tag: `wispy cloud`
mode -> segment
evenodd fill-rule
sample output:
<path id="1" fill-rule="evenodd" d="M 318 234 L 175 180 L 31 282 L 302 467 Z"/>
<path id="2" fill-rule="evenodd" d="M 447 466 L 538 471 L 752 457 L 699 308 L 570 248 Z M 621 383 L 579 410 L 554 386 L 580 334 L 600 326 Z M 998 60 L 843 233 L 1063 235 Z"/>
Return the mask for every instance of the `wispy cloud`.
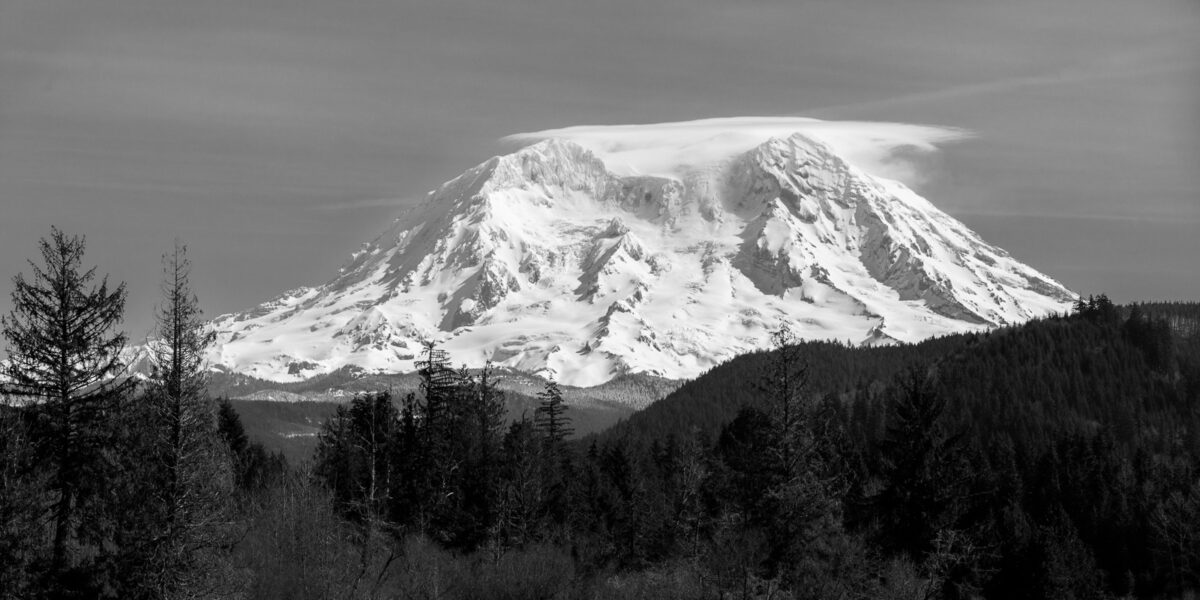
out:
<path id="1" fill-rule="evenodd" d="M 1179 225 L 1200 224 L 1200 214 L 1193 215 L 1179 214 L 1130 214 L 1074 212 L 1068 213 L 1031 210 L 1027 211 L 1014 211 L 967 209 L 948 211 L 957 216 L 968 216 L 988 217 L 1008 219 L 1048 219 L 1070 221 L 1084 221 L 1118 223 L 1138 223 Z"/>
<path id="2" fill-rule="evenodd" d="M 319 204 L 309 207 L 310 210 L 319 211 L 335 211 L 369 209 L 407 209 L 419 202 L 420 198 L 394 198 L 370 198 L 350 200 Z"/>
<path id="3" fill-rule="evenodd" d="M 503 138 L 509 142 L 529 142 L 547 139 L 567 139 L 584 146 L 605 160 L 609 167 L 647 174 L 673 174 L 717 161 L 752 148 L 772 138 L 784 138 L 799 133 L 813 138 L 828 145 L 844 159 L 870 173 L 911 183 L 919 182 L 923 176 L 909 158 L 909 154 L 934 152 L 940 145 L 972 137 L 971 133 L 963 129 L 930 125 L 884 122 L 848 121 L 829 121 L 800 117 L 736 117 L 638 125 L 579 126 L 517 134 Z"/>
<path id="4" fill-rule="evenodd" d="M 1052 72 L 1005 78 L 889 97 L 881 99 L 824 106 L 806 110 L 802 114 L 806 116 L 824 116 L 847 115 L 863 111 L 1002 93 L 1032 87 L 1059 85 L 1118 79 L 1153 74 L 1171 73 L 1198 69 L 1194 57 L 1179 56 L 1173 47 L 1143 49 L 1139 51 L 1115 55 L 1071 68 L 1057 70 Z"/>

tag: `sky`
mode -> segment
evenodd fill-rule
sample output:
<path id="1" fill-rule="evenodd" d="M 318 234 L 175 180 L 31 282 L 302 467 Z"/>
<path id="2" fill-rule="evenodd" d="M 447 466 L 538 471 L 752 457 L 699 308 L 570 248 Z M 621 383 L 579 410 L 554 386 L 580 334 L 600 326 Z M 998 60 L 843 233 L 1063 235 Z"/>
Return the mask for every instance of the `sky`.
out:
<path id="1" fill-rule="evenodd" d="M 710 0 L 337 0 L 0 0 L 0 312 L 8 313 L 11 276 L 23 270 L 52 225 L 87 237 L 89 262 L 130 287 L 125 327 L 135 340 L 149 334 L 163 254 L 177 237 L 188 246 L 200 305 L 209 316 L 247 309 L 294 287 L 323 283 L 352 251 L 440 183 L 494 155 L 513 150 L 511 134 L 572 126 L 651 123 L 734 116 L 804 117 L 927 124 L 967 130 L 971 137 L 912 158 L 921 171 L 917 191 L 1003 249 L 1083 294 L 1105 292 L 1118 301 L 1200 299 L 1200 4 L 1191 0 L 907 0 Z"/>

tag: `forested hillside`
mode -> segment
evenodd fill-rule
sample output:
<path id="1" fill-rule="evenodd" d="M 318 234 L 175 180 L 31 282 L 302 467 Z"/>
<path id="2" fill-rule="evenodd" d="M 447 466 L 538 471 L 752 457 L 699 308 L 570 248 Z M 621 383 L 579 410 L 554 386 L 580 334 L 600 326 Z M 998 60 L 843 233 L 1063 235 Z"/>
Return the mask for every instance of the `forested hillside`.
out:
<path id="1" fill-rule="evenodd" d="M 694 428 L 713 434 L 734 418 L 743 406 L 765 407 L 769 403 L 764 380 L 774 359 L 771 350 L 739 356 L 686 383 L 673 393 L 602 433 L 599 439 L 608 440 L 618 439 L 637 444 L 648 443 L 671 434 L 686 434 Z M 872 347 L 858 347 L 830 341 L 800 342 L 795 346 L 796 360 L 806 366 L 806 394 L 847 394 L 875 383 L 886 382 L 915 362 L 932 362 L 971 343 L 975 336 L 960 334 L 925 341 L 918 344 Z"/>
<path id="2" fill-rule="evenodd" d="M 953 360 L 952 372 L 939 379 L 940 388 L 972 405 L 968 398 L 991 399 L 1002 396 L 1042 397 L 1053 388 L 1060 403 L 1064 394 L 1085 394 L 1094 400 L 1122 396 L 1131 385 L 1142 386 L 1151 375 L 1137 370 L 1146 362 L 1166 361 L 1167 357 L 1130 358 L 1145 355 L 1129 345 L 1138 343 L 1145 352 L 1171 352 L 1165 345 L 1161 350 L 1149 347 L 1153 332 L 1126 332 L 1133 335 L 1098 337 L 1098 331 L 1077 331 L 1069 319 L 1051 318 L 985 333 L 962 334 L 927 340 L 918 344 L 875 347 L 855 347 L 836 342 L 800 342 L 797 346 L 798 359 L 807 366 L 807 391 L 814 395 L 836 394 L 848 407 L 861 397 L 869 407 L 884 385 L 912 364 L 934 365 L 944 360 Z M 695 428 L 713 434 L 732 419 L 742 406 L 765 406 L 762 379 L 770 364 L 772 352 L 758 352 L 739 356 L 684 384 L 675 392 L 602 433 L 599 440 L 621 439 L 640 444 L 672 434 L 684 434 Z M 1167 324 L 1175 334 L 1172 343 L 1185 355 L 1175 366 L 1187 370 L 1200 326 L 1200 303 L 1150 303 L 1133 306 L 1111 306 L 1110 319 L 1124 320 L 1137 310 L 1137 323 Z M 1106 368 L 1102 361 L 1124 356 L 1120 373 L 1109 371 L 1100 377 L 1087 377 L 1087 390 L 1080 389 L 1083 374 Z M 1062 389 L 1062 379 L 1072 379 L 1077 387 Z M 1044 360 L 1048 354 L 1056 356 L 1048 363 Z M 1092 336 L 1090 342 L 1077 336 Z M 1012 369 L 1022 370 L 1015 378 Z M 1100 351 L 1106 358 L 1094 356 Z"/>
<path id="3" fill-rule="evenodd" d="M 873 553 L 927 563 L 946 551 L 958 560 L 956 590 L 1001 597 L 1173 596 L 1196 585 L 1200 561 L 1200 482 L 1197 471 L 1200 441 L 1200 304 L 1165 303 L 1116 307 L 1103 296 L 1079 303 L 1073 314 L 995 331 L 890 348 L 852 349 L 829 343 L 802 343 L 789 352 L 801 363 L 816 417 L 834 446 L 846 531 L 862 536 Z M 780 357 L 778 351 L 739 357 L 684 386 L 677 393 L 598 437 L 600 447 L 648 447 L 651 457 L 687 439 L 716 439 L 714 454 L 720 462 L 724 445 L 769 436 L 773 396 L 762 388 Z M 768 494 L 761 475 L 739 480 L 758 494 Z M 737 463 L 753 470 L 761 458 Z"/>

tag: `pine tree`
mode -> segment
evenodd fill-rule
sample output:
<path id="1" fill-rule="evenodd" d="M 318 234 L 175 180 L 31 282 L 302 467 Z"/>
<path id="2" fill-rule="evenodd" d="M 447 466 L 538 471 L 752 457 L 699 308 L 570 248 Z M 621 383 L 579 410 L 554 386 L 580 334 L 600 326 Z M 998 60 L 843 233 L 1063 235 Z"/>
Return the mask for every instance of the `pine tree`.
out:
<path id="1" fill-rule="evenodd" d="M 211 403 L 205 393 L 206 377 L 204 351 L 215 341 L 215 332 L 211 331 L 203 319 L 197 298 L 190 286 L 190 263 L 186 255 L 186 247 L 177 240 L 172 253 L 163 255 L 164 280 L 161 284 L 162 302 L 156 314 L 158 340 L 152 347 L 156 368 L 152 377 L 154 391 L 169 400 L 166 407 L 174 425 L 186 429 L 188 419 L 199 421 L 199 417 L 188 411 L 203 411 L 205 424 L 210 420 L 208 414 Z"/>
<path id="2" fill-rule="evenodd" d="M 459 381 L 458 375 L 450 366 L 449 357 L 445 351 L 437 348 L 435 343 L 428 341 L 425 345 L 424 358 L 416 363 L 421 380 L 420 386 L 424 402 L 422 408 L 424 429 L 429 442 L 433 442 L 453 420 L 454 397 Z"/>
<path id="3" fill-rule="evenodd" d="M 1194 589 L 1200 584 L 1200 481 L 1195 481 L 1184 490 L 1173 491 L 1153 509 L 1149 517 L 1150 525 L 1156 542 L 1155 549 L 1164 559 L 1163 580 L 1169 583 L 1175 592 L 1182 594 L 1183 590 Z"/>
<path id="4" fill-rule="evenodd" d="M 215 337 L 202 318 L 197 299 L 190 286 L 190 262 L 186 256 L 186 248 L 177 239 L 173 251 L 163 256 L 164 279 L 161 285 L 162 303 L 157 312 L 157 339 L 150 345 L 155 364 L 146 398 L 151 418 L 151 451 L 158 461 L 160 480 L 154 493 L 159 501 L 163 521 L 156 541 L 159 585 L 163 593 L 180 588 L 182 578 L 191 572 L 198 553 L 214 545 L 215 525 L 220 514 L 221 499 L 231 484 L 226 452 L 221 451 L 213 400 L 207 396 L 204 353 Z"/>
<path id="5" fill-rule="evenodd" d="M 432 496 L 433 479 L 430 466 L 430 455 L 427 450 L 426 437 L 422 429 L 425 424 L 423 406 L 414 393 L 408 393 L 399 405 L 399 422 L 396 433 L 397 437 L 391 448 L 393 455 L 391 461 L 394 471 L 391 477 L 393 488 L 391 492 L 391 504 L 388 510 L 390 521 L 400 527 L 417 529 L 425 525 L 427 507 Z"/>
<path id="6" fill-rule="evenodd" d="M 110 289 L 106 276 L 95 285 L 96 268 L 82 270 L 86 240 L 52 228 L 49 239 L 44 238 L 39 242 L 43 265 L 31 263 L 32 282 L 19 273 L 13 278 L 12 311 L 0 319 L 0 328 L 7 343 L 8 362 L 4 368 L 6 394 L 32 401 L 43 425 L 36 434 L 37 455 L 46 460 L 53 503 L 50 580 L 66 581 L 55 574 L 74 568 L 77 557 L 94 551 L 72 552 L 79 540 L 80 502 L 96 488 L 88 482 L 94 478 L 109 410 L 134 386 L 134 380 L 123 376 L 125 366 L 119 354 L 127 342 L 124 333 L 113 331 L 123 318 L 126 294 L 124 283 Z"/>
<path id="7" fill-rule="evenodd" d="M 41 526 L 39 522 L 45 500 L 45 476 L 30 465 L 35 458 L 31 452 L 26 410 L 16 407 L 9 407 L 0 402 L 0 557 L 5 557 L 0 562 L 0 598 L 17 598 L 31 596 L 29 589 L 32 583 L 29 576 L 30 568 L 40 549 L 37 543 Z"/>
<path id="8" fill-rule="evenodd" d="M 218 402 L 218 431 L 233 455 L 239 458 L 246 450 L 250 442 L 247 437 L 239 415 L 228 398 L 221 398 Z"/>
<path id="9" fill-rule="evenodd" d="M 573 433 L 570 418 L 565 415 L 566 408 L 561 391 L 556 381 L 551 378 L 546 383 L 543 391 L 538 394 L 539 404 L 535 411 L 534 425 L 541 440 L 541 453 L 540 457 L 544 503 L 543 513 L 557 526 L 565 525 L 569 515 L 569 504 L 568 474 L 573 470 L 564 440 Z"/>
<path id="10" fill-rule="evenodd" d="M 217 403 L 217 432 L 229 454 L 233 475 L 233 481 L 238 489 L 244 491 L 258 491 L 272 484 L 279 482 L 288 469 L 287 462 L 282 453 L 270 453 L 259 443 L 250 441 L 246 434 L 239 415 L 228 398 L 220 398 Z"/>
<path id="11" fill-rule="evenodd" d="M 314 476 L 333 492 L 334 499 L 349 518 L 369 531 L 386 512 L 391 500 L 393 467 L 392 460 L 397 457 L 392 447 L 398 443 L 402 423 L 400 413 L 388 392 L 357 394 L 348 407 L 340 406 L 323 427 L 315 454 Z"/>
<path id="12" fill-rule="evenodd" d="M 462 469 L 458 482 L 462 499 L 460 509 L 462 516 L 456 542 L 461 547 L 476 547 L 486 542 L 489 536 L 494 537 L 499 511 L 501 488 L 500 483 L 502 432 L 505 410 L 504 393 L 496 387 L 492 366 L 489 361 L 477 377 L 460 377 L 462 394 L 466 396 L 459 437 L 463 447 Z"/>
<path id="13" fill-rule="evenodd" d="M 883 545 L 887 550 L 907 553 L 911 559 L 920 560 L 932 549 L 938 531 L 954 525 L 956 505 L 965 493 L 966 476 L 963 470 L 962 434 L 949 432 L 945 422 L 946 400 L 940 395 L 923 367 L 914 367 L 901 377 L 891 405 L 886 436 L 879 448 L 883 465 L 884 488 L 874 500 L 882 522 Z"/>
<path id="14" fill-rule="evenodd" d="M 674 469 L 669 475 L 673 494 L 674 527 L 687 557 L 694 558 L 699 557 L 701 532 L 705 524 L 704 488 L 710 475 L 708 445 L 701 440 L 699 429 L 693 429 L 691 435 L 684 437 L 678 448 L 676 458 L 672 461 Z"/>
<path id="15" fill-rule="evenodd" d="M 427 494 L 419 503 L 419 519 L 424 530 L 436 539 L 446 541 L 452 537 L 461 500 L 456 488 L 463 464 L 463 447 L 462 430 L 463 400 L 461 374 L 451 368 L 448 354 L 429 341 L 425 346 L 424 359 L 418 362 L 423 402 L 419 407 L 420 442 L 415 455 L 407 457 L 418 464 L 416 485 Z"/>
<path id="16" fill-rule="evenodd" d="M 546 383 L 543 391 L 536 395 L 540 402 L 535 412 L 535 425 L 548 448 L 559 449 L 566 438 L 575 432 L 570 426 L 570 418 L 564 414 L 566 410 L 561 391 L 557 382 L 551 377 Z"/>
<path id="17" fill-rule="evenodd" d="M 800 348 L 790 330 L 785 326 L 772 335 L 776 347 L 760 388 L 768 398 L 771 430 L 767 445 L 769 482 L 762 505 L 769 550 L 765 566 L 769 575 L 779 575 L 794 586 L 810 589 L 827 576 L 829 548 L 842 538 L 842 509 L 835 486 L 837 482 L 827 464 L 830 450 L 809 384 L 809 370 Z"/>
<path id="18" fill-rule="evenodd" d="M 521 545 L 538 539 L 543 516 L 544 499 L 543 480 L 539 463 L 541 447 L 534 424 L 525 417 L 512 423 L 503 439 L 502 487 L 499 494 L 497 526 L 498 531 L 496 536 L 503 545 Z"/>
<path id="19" fill-rule="evenodd" d="M 801 349 L 789 328 L 785 325 L 771 335 L 774 347 L 773 356 L 759 385 L 759 389 L 766 395 L 777 442 L 774 447 L 780 467 L 787 477 L 795 476 L 806 468 L 805 461 L 811 457 L 815 442 L 808 428 L 808 421 L 813 415 L 805 395 L 808 391 L 808 366 L 802 358 Z"/>

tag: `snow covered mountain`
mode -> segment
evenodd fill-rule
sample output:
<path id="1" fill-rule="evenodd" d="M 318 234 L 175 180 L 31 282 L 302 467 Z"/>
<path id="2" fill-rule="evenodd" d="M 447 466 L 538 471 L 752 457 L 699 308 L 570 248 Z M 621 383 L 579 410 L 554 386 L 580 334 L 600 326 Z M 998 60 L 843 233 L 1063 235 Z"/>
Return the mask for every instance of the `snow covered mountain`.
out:
<path id="1" fill-rule="evenodd" d="M 1010 324 L 1068 308 L 1075 296 L 1059 283 L 1010 257 L 897 181 L 872 174 L 838 154 L 820 129 L 765 139 L 718 134 L 682 145 L 626 144 L 552 137 L 472 168 L 431 193 L 425 203 L 397 219 L 387 231 L 352 255 L 334 278 L 321 286 L 295 289 L 248 312 L 220 316 L 213 321 L 219 336 L 210 361 L 259 378 L 292 382 L 352 364 L 368 370 L 412 371 L 423 340 L 437 340 L 456 363 L 478 366 L 487 361 L 529 372 L 553 371 L 564 384 L 598 385 L 624 372 L 643 372 L 670 378 L 690 378 L 735 355 L 769 346 L 769 334 L 785 322 L 801 337 L 868 344 L 919 340 L 930 336 Z"/>

